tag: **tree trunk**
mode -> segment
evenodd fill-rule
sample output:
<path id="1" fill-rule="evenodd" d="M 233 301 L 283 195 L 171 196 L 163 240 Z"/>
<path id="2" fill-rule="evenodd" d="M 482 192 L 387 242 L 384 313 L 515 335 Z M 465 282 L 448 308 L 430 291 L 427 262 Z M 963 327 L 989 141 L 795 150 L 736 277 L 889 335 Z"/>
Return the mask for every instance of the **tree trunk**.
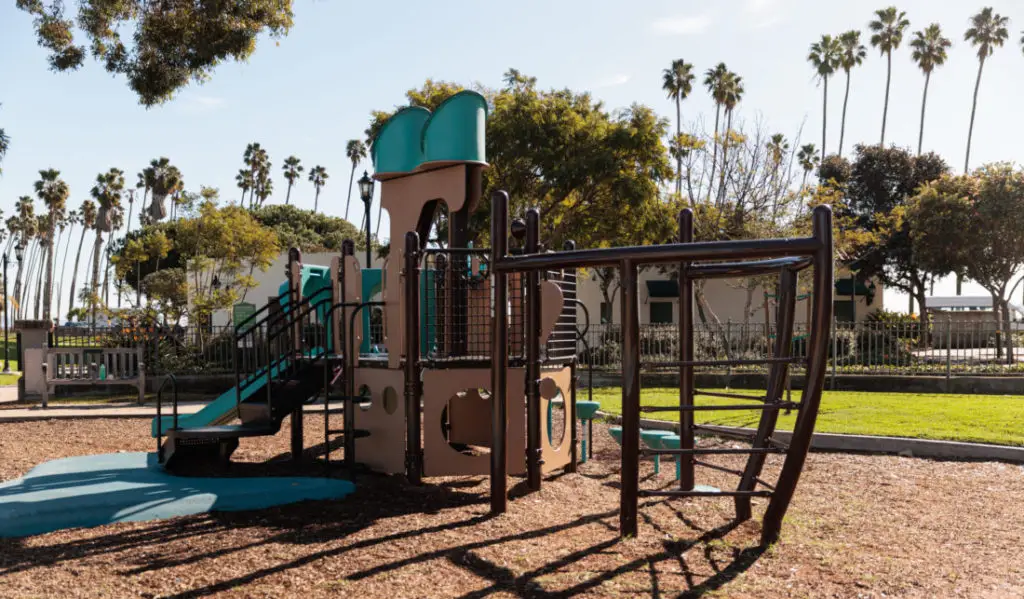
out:
<path id="1" fill-rule="evenodd" d="M 80 237 L 80 241 L 75 258 L 75 264 L 71 284 L 69 298 L 69 312 L 74 310 L 75 300 L 75 292 L 82 249 L 85 235 L 89 228 L 84 226 Z"/>
<path id="2" fill-rule="evenodd" d="M 100 262 L 103 243 L 102 231 L 97 230 L 96 234 L 96 238 L 93 250 L 93 258 L 91 288 L 90 309 L 92 316 L 92 321 L 94 327 L 96 323 L 96 309 L 98 302 L 98 287 L 100 267 Z"/>
<path id="3" fill-rule="evenodd" d="M 990 292 L 992 303 L 994 323 L 996 325 L 995 342 L 997 359 L 1001 359 L 1003 355 L 1002 322 L 1000 315 L 1002 304 L 1002 300 L 995 292 Z"/>
<path id="4" fill-rule="evenodd" d="M 845 123 L 850 85 L 850 71 L 846 70 L 846 78 L 844 98 L 841 120 L 841 129 L 838 154 L 842 156 L 845 132 Z"/>
<path id="5" fill-rule="evenodd" d="M 1003 327 L 1006 337 L 1006 356 L 1008 365 L 1012 365 L 1014 361 L 1014 338 L 1010 315 L 1009 302 L 1001 299 L 1002 309 L 1002 317 Z"/>
<path id="6" fill-rule="evenodd" d="M 881 132 L 880 146 L 884 146 L 884 141 L 887 117 L 887 113 L 891 79 L 891 49 L 887 54 L 887 73 L 883 111 L 882 127 Z"/>
<path id="7" fill-rule="evenodd" d="M 45 285 L 43 289 L 43 300 L 42 319 L 49 320 L 51 315 L 53 276 L 53 263 L 55 248 L 56 234 L 56 209 L 50 209 L 50 230 L 48 235 L 46 255 L 45 272 Z"/>
<path id="8" fill-rule="evenodd" d="M 20 298 L 22 286 L 22 281 L 25 262 L 22 260 L 18 260 L 16 276 L 12 297 L 17 301 L 17 310 L 14 311 L 14 315 L 16 316 L 21 307 L 21 302 Z"/>
<path id="9" fill-rule="evenodd" d="M 286 206 L 291 204 L 290 203 L 290 193 L 292 189 L 293 184 L 293 180 L 289 180 L 286 196 Z"/>
<path id="10" fill-rule="evenodd" d="M 917 289 L 917 301 L 920 307 L 919 324 L 920 328 L 919 340 L 918 344 L 920 348 L 925 348 L 929 346 L 930 340 L 930 316 L 926 307 L 925 286 L 923 283 Z"/>
<path id="11" fill-rule="evenodd" d="M 677 174 L 676 195 L 681 197 L 682 185 L 682 158 L 681 149 L 677 147 Z M 681 98 L 677 95 L 675 99 L 677 116 L 677 130 L 676 143 L 678 144 L 681 137 Z"/>
<path id="12" fill-rule="evenodd" d="M 720 186 L 718 192 L 718 201 L 720 210 L 724 206 L 726 191 L 726 183 L 725 179 L 727 170 L 727 151 L 731 126 L 732 110 L 727 108 L 726 112 L 727 120 L 725 131 L 723 132 L 722 151 L 722 162 L 720 168 Z M 737 205 L 737 211 L 740 209 Z"/>
<path id="13" fill-rule="evenodd" d="M 73 236 L 73 231 L 74 223 L 72 222 L 68 232 L 67 240 L 65 244 L 64 255 L 62 260 L 60 281 L 61 285 L 60 290 L 57 294 L 57 298 L 56 317 L 60 320 L 64 318 L 61 313 L 62 301 L 62 286 L 66 273 L 66 266 L 71 240 Z"/>
<path id="14" fill-rule="evenodd" d="M 973 94 L 972 108 L 971 112 L 965 159 L 964 173 L 968 173 L 971 146 L 973 134 L 973 129 L 976 113 L 976 109 L 980 83 L 985 59 L 983 56 L 979 61 L 979 68 L 977 73 L 976 82 Z"/>
<path id="15" fill-rule="evenodd" d="M 716 113 L 714 129 L 712 138 L 713 152 L 712 163 L 709 177 L 707 198 L 710 201 L 712 194 L 717 155 L 717 138 L 719 123 L 719 117 L 722 105 L 716 102 Z"/>
<path id="16" fill-rule="evenodd" d="M 926 78 L 923 93 L 921 108 L 920 124 L 919 128 L 918 155 L 920 156 L 922 152 L 923 142 L 923 135 L 925 116 L 926 103 L 931 72 L 926 73 Z"/>
<path id="17" fill-rule="evenodd" d="M 828 76 L 823 76 L 823 111 L 822 134 L 822 143 L 820 163 L 824 164 L 826 153 L 827 113 L 827 102 L 828 80 Z"/>
<path id="18" fill-rule="evenodd" d="M 350 173 L 350 181 L 348 187 L 348 193 L 346 202 L 345 215 L 345 220 L 348 220 L 349 209 L 351 198 L 352 188 L 354 180 L 354 173 L 356 169 L 356 163 L 357 162 L 353 161 Z M 316 192 L 319 193 L 319 188 Z"/>
<path id="19" fill-rule="evenodd" d="M 320 188 L 318 186 L 316 189 L 314 208 L 314 212 L 318 212 L 318 201 L 320 192 Z"/>

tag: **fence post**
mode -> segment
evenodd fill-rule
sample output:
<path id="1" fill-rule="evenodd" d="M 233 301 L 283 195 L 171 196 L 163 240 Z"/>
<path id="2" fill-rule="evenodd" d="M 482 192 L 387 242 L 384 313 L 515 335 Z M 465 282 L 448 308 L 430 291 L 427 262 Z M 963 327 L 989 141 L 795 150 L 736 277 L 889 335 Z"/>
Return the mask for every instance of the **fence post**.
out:
<path id="1" fill-rule="evenodd" d="M 836 385 L 836 373 L 837 351 L 837 318 L 833 315 L 831 324 L 832 334 L 832 357 L 831 380 L 831 390 L 835 391 Z"/>
<path id="2" fill-rule="evenodd" d="M 725 338 L 724 343 L 726 359 L 732 360 L 731 331 L 732 323 L 731 318 L 727 320 Z M 731 363 L 727 366 L 726 381 L 726 389 L 731 388 L 732 367 Z"/>
<path id="3" fill-rule="evenodd" d="M 946 393 L 951 392 L 951 360 L 952 338 L 952 320 L 950 316 L 946 316 L 946 322 L 947 326 L 946 337 Z"/>

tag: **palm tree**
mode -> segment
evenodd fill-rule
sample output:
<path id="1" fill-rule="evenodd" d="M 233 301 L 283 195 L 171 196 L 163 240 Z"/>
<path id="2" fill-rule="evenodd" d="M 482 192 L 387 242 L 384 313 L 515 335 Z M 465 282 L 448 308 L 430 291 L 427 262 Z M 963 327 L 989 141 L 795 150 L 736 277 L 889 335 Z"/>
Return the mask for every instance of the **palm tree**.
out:
<path id="1" fill-rule="evenodd" d="M 367 150 L 365 145 L 361 140 L 355 139 L 347 141 L 346 148 L 346 155 L 351 163 L 350 180 L 348 188 L 348 193 L 344 218 L 348 220 L 349 209 L 353 184 L 355 171 L 360 161 L 366 158 L 367 154 Z"/>
<path id="2" fill-rule="evenodd" d="M 300 163 L 300 159 L 293 155 L 285 159 L 283 166 L 284 175 L 288 183 L 286 198 L 286 205 L 290 205 L 290 193 L 295 181 L 300 178 L 304 168 Z"/>
<path id="3" fill-rule="evenodd" d="M 3 128 L 0 128 L 0 163 L 1 163 L 9 148 L 10 138 L 6 134 Z M 0 174 L 2 174 L 2 168 L 0 168 Z"/>
<path id="4" fill-rule="evenodd" d="M 841 64 L 842 47 L 838 39 L 826 34 L 821 36 L 820 40 L 811 45 L 808 60 L 815 69 L 817 75 L 823 81 L 823 107 L 821 160 L 824 160 L 827 144 L 827 101 L 828 79 Z"/>
<path id="5" fill-rule="evenodd" d="M 62 285 L 65 278 L 67 261 L 70 248 L 71 239 L 73 238 L 74 227 L 82 222 L 80 213 L 76 210 L 69 211 L 67 221 L 69 225 L 67 240 L 65 244 L 63 259 L 62 260 L 60 281 Z M 63 293 L 59 290 L 57 294 L 57 302 L 56 315 L 59 320 L 63 318 L 61 309 Z M 83 230 L 83 238 L 84 236 L 84 228 Z"/>
<path id="6" fill-rule="evenodd" d="M 113 227 L 113 212 L 119 210 L 125 183 L 123 172 L 115 168 L 111 168 L 108 172 L 98 175 L 96 184 L 91 191 L 91 195 L 96 201 L 99 207 L 94 225 L 96 236 L 92 257 L 93 261 L 91 282 L 92 319 L 95 324 L 95 311 L 98 301 L 98 290 L 100 266 L 100 261 L 103 245 L 103 233 L 111 231 Z M 166 193 L 170 177 L 164 168 L 165 173 L 157 172 L 157 180 L 153 188 L 153 205 L 157 204 L 160 193 Z"/>
<path id="7" fill-rule="evenodd" d="M 681 137 L 681 103 L 692 91 L 692 84 L 695 77 L 692 71 L 693 65 L 681 59 L 672 60 L 671 67 L 663 70 L 663 83 L 662 88 L 666 93 L 668 98 L 675 101 L 677 117 L 677 138 Z M 676 158 L 677 162 L 677 172 L 676 193 L 681 195 L 682 187 L 682 154 L 677 152 Z"/>
<path id="8" fill-rule="evenodd" d="M 37 255 L 34 266 L 34 274 L 36 281 L 36 290 L 34 296 L 33 318 L 37 320 L 41 319 L 40 312 L 41 301 L 44 293 L 48 293 L 44 288 L 44 270 L 47 270 L 47 259 L 50 255 L 54 239 L 55 226 L 48 213 L 39 215 L 38 220 L 38 228 L 40 241 L 37 247 Z"/>
<path id="9" fill-rule="evenodd" d="M 971 18 L 971 27 L 965 32 L 964 39 L 978 48 L 977 54 L 979 61 L 979 66 L 973 96 L 972 108 L 967 143 L 964 172 L 968 172 L 970 154 L 979 88 L 983 69 L 987 57 L 991 55 L 996 47 L 1001 47 L 1009 36 L 1007 27 L 1009 19 L 994 12 L 992 7 L 986 7 Z"/>
<path id="10" fill-rule="evenodd" d="M 716 112 L 714 130 L 712 138 L 713 154 L 708 187 L 708 197 L 710 200 L 713 184 L 717 158 L 717 138 L 721 108 L 724 103 L 724 90 L 723 83 L 726 76 L 729 72 L 725 63 L 720 63 L 713 68 L 706 70 L 703 82 L 714 100 L 716 107 Z"/>
<path id="11" fill-rule="evenodd" d="M 253 181 L 251 172 L 247 169 L 244 168 L 239 170 L 235 178 L 236 184 L 242 191 L 242 193 L 239 205 L 244 207 L 246 193 L 253 188 Z"/>
<path id="12" fill-rule="evenodd" d="M 40 170 L 40 179 L 34 183 L 34 188 L 37 196 L 46 206 L 48 210 L 47 228 L 45 236 L 46 241 L 45 284 L 44 289 L 42 317 L 45 321 L 50 319 L 52 300 L 53 270 L 55 231 L 58 224 L 65 217 L 66 201 L 70 192 L 67 183 L 60 178 L 60 172 L 54 169 Z"/>
<path id="13" fill-rule="evenodd" d="M 151 187 L 152 191 L 152 199 L 149 209 L 148 218 L 149 222 L 158 222 L 168 215 L 164 202 L 168 196 L 172 196 L 185 188 L 180 170 L 169 162 L 168 158 L 162 157 L 151 161 L 152 175 Z M 120 210 L 120 203 L 121 191 L 119 191 L 116 206 Z M 104 204 L 100 203 L 100 218 L 104 218 L 103 209 Z"/>
<path id="14" fill-rule="evenodd" d="M 15 205 L 19 241 L 17 243 L 22 247 L 23 251 L 27 250 L 30 243 L 36 233 L 36 218 L 34 212 L 34 206 L 32 198 L 28 196 L 20 196 Z M 23 274 L 28 259 L 18 260 L 18 267 L 14 287 L 14 297 L 21 305 L 22 301 Z"/>
<path id="15" fill-rule="evenodd" d="M 727 151 L 730 141 L 732 119 L 735 107 L 741 101 L 744 90 L 742 77 L 730 71 L 725 76 L 722 81 L 722 98 L 726 116 L 726 124 L 722 144 L 722 162 L 720 172 L 719 203 L 724 202 L 726 190 L 726 184 L 725 179 L 727 171 Z"/>
<path id="16" fill-rule="evenodd" d="M 880 144 L 884 144 L 886 122 L 891 79 L 892 51 L 898 48 L 902 41 L 904 32 L 910 23 L 906 18 L 906 13 L 898 10 L 894 5 L 886 8 L 874 11 L 877 19 L 869 22 L 869 28 L 873 33 L 870 39 L 871 46 L 879 48 L 880 53 L 887 56 L 887 73 Z"/>
<path id="17" fill-rule="evenodd" d="M 76 254 L 69 296 L 69 312 L 74 311 L 75 293 L 80 260 L 82 253 L 82 249 L 86 232 L 94 229 L 97 214 L 96 205 L 91 199 L 85 199 L 82 204 L 79 210 L 80 217 L 83 227 L 80 238 L 78 249 Z M 96 178 L 99 185 L 102 176 Z"/>
<path id="18" fill-rule="evenodd" d="M 840 66 L 845 72 L 846 80 L 841 122 L 841 128 L 838 154 L 842 156 L 844 141 L 846 116 L 850 85 L 850 74 L 853 67 L 861 65 L 866 57 L 866 48 L 861 42 L 861 31 L 851 30 L 839 35 L 839 42 L 841 47 L 840 56 Z"/>
<path id="19" fill-rule="evenodd" d="M 321 190 L 328 178 L 327 170 L 322 165 L 315 165 L 309 172 L 308 180 L 314 184 L 315 190 L 315 195 L 314 212 L 318 211 L 318 201 Z"/>
<path id="20" fill-rule="evenodd" d="M 251 187 L 250 200 L 249 204 L 250 209 L 256 206 L 255 200 L 261 193 L 261 183 L 266 180 L 269 180 L 270 161 L 267 153 L 258 142 L 254 142 L 247 145 L 246 149 L 243 155 L 244 162 L 249 168 L 249 177 L 248 182 Z M 260 174 L 265 174 L 261 181 Z"/>
<path id="21" fill-rule="evenodd" d="M 797 154 L 797 158 L 804 171 L 803 179 L 801 185 L 801 192 L 806 186 L 806 180 L 808 175 L 816 166 L 819 160 L 816 149 L 813 143 L 802 145 Z"/>
<path id="22" fill-rule="evenodd" d="M 943 65 L 947 57 L 947 50 L 952 44 L 950 40 L 943 36 L 939 24 L 933 22 L 925 30 L 914 33 L 910 45 L 913 49 L 912 57 L 925 75 L 925 81 L 922 99 L 919 133 L 918 156 L 922 152 L 926 102 L 931 73 L 935 67 Z"/>

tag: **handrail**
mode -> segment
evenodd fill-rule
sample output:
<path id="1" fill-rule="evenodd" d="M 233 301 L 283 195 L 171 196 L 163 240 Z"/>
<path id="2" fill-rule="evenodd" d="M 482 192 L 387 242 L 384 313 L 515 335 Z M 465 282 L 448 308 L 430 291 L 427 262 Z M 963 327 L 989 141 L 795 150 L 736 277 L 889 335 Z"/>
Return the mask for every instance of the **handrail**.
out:
<path id="1" fill-rule="evenodd" d="M 783 257 L 788 256 L 811 256 L 822 248 L 822 242 L 814 237 L 761 240 L 741 240 L 664 244 L 658 245 L 587 249 L 500 257 L 491 267 L 496 271 L 511 272 L 547 269 L 581 268 L 618 265 L 624 260 L 630 260 L 639 265 L 670 262 L 709 260 L 734 257 L 738 254 L 750 259 Z"/>
<path id="2" fill-rule="evenodd" d="M 750 261 L 691 264 L 686 271 L 687 276 L 693 279 L 728 278 L 752 277 L 773 274 L 783 269 L 797 271 L 809 267 L 813 261 L 810 257 L 795 256 L 797 257 L 789 257 Z"/>
<path id="3" fill-rule="evenodd" d="M 285 317 L 293 311 L 298 310 L 310 303 L 312 299 L 325 292 L 329 292 L 331 290 L 325 287 L 316 291 L 297 302 L 290 301 L 284 304 L 282 311 L 276 314 L 269 314 L 258 322 L 254 324 L 244 331 L 240 331 L 240 327 L 236 325 L 235 335 L 237 341 L 246 335 L 258 330 L 259 327 L 265 324 L 269 325 L 278 321 Z"/>
<path id="4" fill-rule="evenodd" d="M 179 429 L 177 379 L 173 373 L 167 373 L 157 392 L 157 412 L 156 416 L 157 428 L 157 455 L 159 461 L 163 462 L 162 449 L 162 439 L 164 432 L 164 428 L 162 418 L 162 394 L 169 381 L 172 385 L 173 391 L 173 425 L 171 430 L 175 430 Z"/>

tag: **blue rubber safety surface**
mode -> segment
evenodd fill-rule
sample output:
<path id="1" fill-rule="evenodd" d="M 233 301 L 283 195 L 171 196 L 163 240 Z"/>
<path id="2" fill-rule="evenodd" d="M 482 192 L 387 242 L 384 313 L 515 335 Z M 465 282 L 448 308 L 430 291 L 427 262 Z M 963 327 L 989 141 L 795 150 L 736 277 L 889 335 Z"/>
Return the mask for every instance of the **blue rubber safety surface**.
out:
<path id="1" fill-rule="evenodd" d="M 165 472 L 158 463 L 154 453 L 133 452 L 72 457 L 42 463 L 22 478 L 0 484 L 0 537 L 18 537 L 40 534 L 68 528 L 99 526 L 119 522 L 156 520 L 216 511 L 234 511 L 260 509 L 307 500 L 341 499 L 354 491 L 355 485 L 348 481 L 326 478 L 296 477 L 210 478 L 177 477 Z"/>

